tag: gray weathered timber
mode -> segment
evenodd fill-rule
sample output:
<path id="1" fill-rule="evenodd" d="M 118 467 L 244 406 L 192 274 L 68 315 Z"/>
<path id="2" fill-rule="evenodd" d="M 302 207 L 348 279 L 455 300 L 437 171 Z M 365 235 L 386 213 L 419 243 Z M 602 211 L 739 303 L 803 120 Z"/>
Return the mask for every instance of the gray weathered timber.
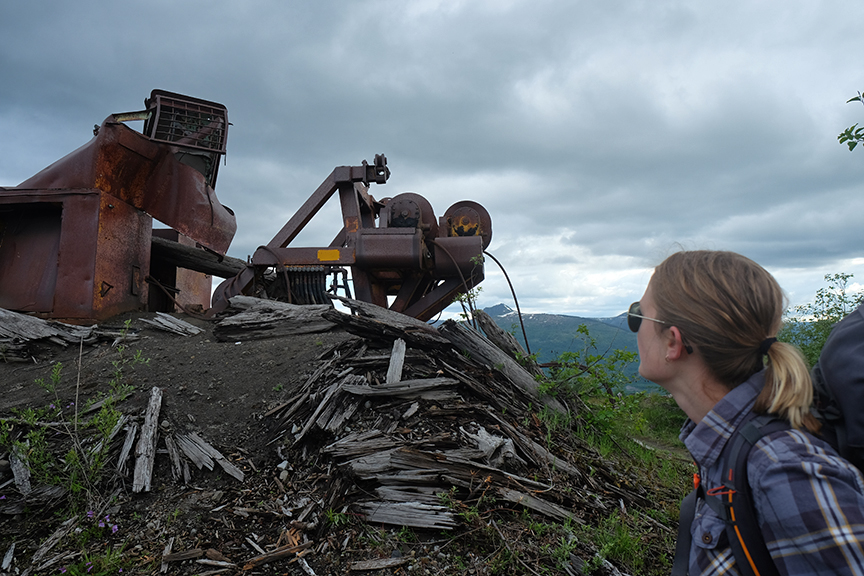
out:
<path id="1" fill-rule="evenodd" d="M 394 342 L 392 352 L 386 377 L 386 384 L 393 384 L 399 382 L 402 377 L 402 373 L 406 350 L 406 344 L 404 340 L 398 337 Z"/>
<path id="2" fill-rule="evenodd" d="M 409 316 L 367 303 L 340 297 L 336 298 L 351 309 L 354 314 L 347 314 L 334 309 L 324 313 L 324 317 L 344 327 L 348 332 L 366 337 L 381 339 L 389 342 L 399 338 L 403 339 L 407 344 L 423 349 L 449 347 L 449 341 L 438 333 L 435 327 Z"/>
<path id="3" fill-rule="evenodd" d="M 456 527 L 457 523 L 452 512 L 444 506 L 426 504 L 418 502 L 389 502 L 371 501 L 357 504 L 369 523 L 383 523 L 427 529 L 451 529 Z"/>
<path id="4" fill-rule="evenodd" d="M 156 256 L 161 260 L 171 265 L 227 279 L 235 276 L 247 266 L 243 260 L 227 256 L 223 256 L 206 250 L 183 245 L 178 242 L 156 237 L 152 237 L 151 242 L 151 256 Z"/>
<path id="5" fill-rule="evenodd" d="M 151 319 L 145 318 L 140 318 L 141 321 L 162 330 L 183 336 L 195 336 L 204 330 L 185 321 L 162 312 L 156 312 L 155 317 Z"/>
<path id="6" fill-rule="evenodd" d="M 236 479 L 242 482 L 244 479 L 244 473 L 228 461 L 226 457 L 193 431 L 187 436 L 194 442 L 214 460 L 227 473 Z"/>
<path id="7" fill-rule="evenodd" d="M 517 361 L 521 358 L 523 366 L 527 366 L 527 370 L 533 375 L 538 376 L 545 376 L 542 370 L 533 359 L 529 358 L 526 352 L 517 339 L 510 333 L 500 328 L 488 314 L 482 310 L 474 310 L 474 317 L 489 340 L 493 343 L 501 350 Z"/>
<path id="8" fill-rule="evenodd" d="M 271 300 L 266 300 L 244 296 L 235 296 L 230 299 L 232 309 L 236 307 L 242 311 L 219 321 L 213 331 L 215 338 L 220 341 L 246 340 L 279 337 L 291 335 L 317 333 L 329 331 L 334 327 L 334 323 L 324 318 L 321 313 L 332 309 L 326 305 L 314 305 L 302 306 Z"/>
<path id="9" fill-rule="evenodd" d="M 157 387 L 152 387 L 151 393 L 135 454 L 136 460 L 133 478 L 133 492 L 138 493 L 145 491 L 149 492 L 151 488 L 152 471 L 156 453 L 156 445 L 158 437 L 158 419 L 161 407 L 162 391 Z"/>
<path id="10" fill-rule="evenodd" d="M 502 498 L 508 501 L 519 504 L 542 514 L 548 517 L 557 519 L 561 521 L 572 520 L 579 524 L 585 524 L 580 518 L 569 511 L 561 507 L 523 492 L 506 488 L 500 488 L 498 491 Z"/>
<path id="11" fill-rule="evenodd" d="M 384 384 L 375 386 L 355 385 L 343 385 L 343 390 L 352 394 L 371 397 L 380 396 L 389 396 L 410 399 L 417 398 L 434 399 L 438 400 L 448 398 L 454 398 L 458 396 L 452 388 L 460 382 L 451 378 L 440 377 L 426 379 L 406 380 L 390 384 Z M 443 394 L 450 387 L 452 394 Z M 441 392 L 441 394 L 432 394 L 435 392 Z"/>
<path id="12" fill-rule="evenodd" d="M 567 414 L 566 408 L 554 398 L 549 396 L 541 396 L 537 380 L 512 358 L 503 352 L 483 335 L 452 320 L 447 320 L 439 329 L 439 333 L 447 337 L 458 350 L 468 353 L 472 359 L 479 360 L 486 364 L 488 368 L 496 370 L 535 399 L 543 403 L 548 409 L 561 414 Z"/>

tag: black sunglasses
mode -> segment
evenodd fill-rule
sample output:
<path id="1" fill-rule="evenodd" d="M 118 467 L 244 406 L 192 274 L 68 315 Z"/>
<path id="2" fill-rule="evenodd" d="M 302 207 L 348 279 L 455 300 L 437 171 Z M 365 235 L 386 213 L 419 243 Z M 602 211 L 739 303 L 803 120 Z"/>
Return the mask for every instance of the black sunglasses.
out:
<path id="1" fill-rule="evenodd" d="M 648 320 L 662 324 L 669 324 L 669 323 L 658 319 L 645 316 L 641 314 L 641 305 L 638 301 L 631 304 L 628 311 L 627 320 L 629 329 L 634 333 L 638 332 L 643 319 Z M 693 349 L 689 344 L 683 343 L 688 354 L 692 354 Z"/>
<path id="2" fill-rule="evenodd" d="M 631 304 L 629 308 L 627 320 L 629 329 L 635 333 L 639 330 L 643 319 L 652 321 L 663 324 L 667 324 L 667 322 L 658 319 L 652 318 L 642 315 L 641 305 L 638 301 Z"/>

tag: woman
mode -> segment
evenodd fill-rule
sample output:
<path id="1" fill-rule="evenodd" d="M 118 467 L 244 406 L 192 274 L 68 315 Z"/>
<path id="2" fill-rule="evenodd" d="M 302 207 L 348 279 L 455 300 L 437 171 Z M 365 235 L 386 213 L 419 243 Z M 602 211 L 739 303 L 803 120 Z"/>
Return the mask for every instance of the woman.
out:
<path id="1" fill-rule="evenodd" d="M 791 423 L 792 429 L 776 432 L 762 438 L 748 456 L 748 476 L 759 524 L 769 551 L 780 574 L 864 574 L 864 479 L 858 471 L 814 435 L 819 423 L 808 413 L 813 392 L 807 367 L 796 347 L 775 340 L 784 308 L 784 296 L 775 279 L 757 263 L 731 252 L 694 251 L 675 253 L 657 267 L 640 302 L 631 306 L 628 322 L 637 335 L 641 375 L 665 388 L 689 417 L 680 434 L 698 467 L 704 489 L 722 486 L 719 456 L 732 432 L 750 411 L 775 414 Z M 722 519 L 700 500 L 691 528 L 689 575 L 738 574 Z"/>

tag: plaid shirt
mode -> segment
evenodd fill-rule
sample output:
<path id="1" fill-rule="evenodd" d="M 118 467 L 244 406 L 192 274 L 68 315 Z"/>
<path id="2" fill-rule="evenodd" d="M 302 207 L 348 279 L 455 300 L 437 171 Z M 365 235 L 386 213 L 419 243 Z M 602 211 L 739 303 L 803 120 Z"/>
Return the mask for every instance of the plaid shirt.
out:
<path id="1" fill-rule="evenodd" d="M 858 470 L 842 458 L 826 443 L 801 430 L 778 431 L 762 438 L 754 447 L 748 459 L 748 476 L 761 529 L 770 553 L 781 575 L 847 574 L 864 576 L 864 478 Z M 689 420 L 685 423 L 680 436 L 699 467 L 702 485 L 706 491 L 722 484 L 719 457 L 731 434 L 754 404 L 764 382 L 764 370 L 729 392 L 698 425 Z M 691 527 L 692 539 L 689 570 L 691 576 L 739 575 L 725 531 L 724 522 L 701 500 Z"/>

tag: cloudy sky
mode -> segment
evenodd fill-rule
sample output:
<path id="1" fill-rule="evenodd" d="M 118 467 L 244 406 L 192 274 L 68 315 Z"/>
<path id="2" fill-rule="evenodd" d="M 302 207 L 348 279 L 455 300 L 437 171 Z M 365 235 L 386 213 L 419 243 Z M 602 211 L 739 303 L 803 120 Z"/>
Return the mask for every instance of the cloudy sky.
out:
<path id="1" fill-rule="evenodd" d="M 864 283 L 864 150 L 849 151 L 836 140 L 845 127 L 864 120 L 864 105 L 845 102 L 864 87 L 864 63 L 858 43 L 864 7 L 861 0 L 762 2 L 476 0 L 150 1 L 41 0 L 0 3 L 0 186 L 14 186 L 89 140 L 93 127 L 111 113 L 138 110 L 152 89 L 159 88 L 224 103 L 229 115 L 228 155 L 215 190 L 221 202 L 236 211 L 239 227 L 229 254 L 242 259 L 270 240 L 336 165 L 356 165 L 383 152 L 393 173 L 388 183 L 370 191 L 379 198 L 409 191 L 426 196 L 439 216 L 455 201 L 471 199 L 485 206 L 493 219 L 492 253 L 505 265 L 525 311 L 597 316 L 617 315 L 642 294 L 653 266 L 679 248 L 731 249 L 749 256 L 774 273 L 794 304 L 812 299 L 827 273 L 848 272 Z M 311 222 L 298 245 L 326 245 L 342 225 L 335 204 Z M 509 288 L 490 262 L 480 304 L 512 303 Z"/>

